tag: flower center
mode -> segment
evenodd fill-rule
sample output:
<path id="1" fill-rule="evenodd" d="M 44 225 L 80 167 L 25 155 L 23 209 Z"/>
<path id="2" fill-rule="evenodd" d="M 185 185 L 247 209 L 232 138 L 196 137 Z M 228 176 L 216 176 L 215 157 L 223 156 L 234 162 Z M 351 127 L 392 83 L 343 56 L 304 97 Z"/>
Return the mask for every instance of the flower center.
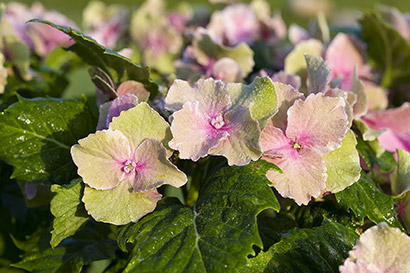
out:
<path id="1" fill-rule="evenodd" d="M 128 174 L 135 171 L 136 163 L 130 160 L 127 160 L 124 164 L 123 168 L 122 166 L 122 171 L 126 173 L 127 174 Z"/>
<path id="2" fill-rule="evenodd" d="M 221 129 L 225 124 L 225 123 L 223 119 L 222 114 L 221 114 L 216 117 L 211 119 L 211 122 L 210 122 L 212 126 L 216 129 Z"/>
<path id="3" fill-rule="evenodd" d="M 296 141 L 295 140 L 292 144 L 292 148 L 297 150 L 299 152 L 301 149 L 302 151 L 302 146 Z"/>

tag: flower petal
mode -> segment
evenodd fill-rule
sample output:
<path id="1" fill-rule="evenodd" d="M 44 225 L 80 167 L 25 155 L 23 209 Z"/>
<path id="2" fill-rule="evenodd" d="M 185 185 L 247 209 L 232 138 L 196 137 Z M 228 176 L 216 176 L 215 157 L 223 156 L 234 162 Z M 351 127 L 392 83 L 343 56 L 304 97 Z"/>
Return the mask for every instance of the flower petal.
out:
<path id="1" fill-rule="evenodd" d="M 408 236 L 397 228 L 390 228 L 384 221 L 378 225 L 370 228 L 360 236 L 360 238 L 357 244 L 352 251 L 349 252 L 349 258 L 344 262 L 357 262 L 362 261 L 376 268 L 382 272 L 407 272 L 410 267 L 410 256 L 407 254 L 410 253 L 410 237 Z M 344 271 L 344 265 L 340 267 L 340 272 L 351 272 L 349 271 Z"/>
<path id="2" fill-rule="evenodd" d="M 134 151 L 144 139 L 151 138 L 159 139 L 168 150 L 168 142 L 172 137 L 169 125 L 161 116 L 146 103 L 142 102 L 135 107 L 121 113 L 119 117 L 114 117 L 112 121 L 109 125 L 109 128 L 114 130 L 116 129 L 122 132 L 130 142 L 131 150 Z M 169 150 L 169 157 L 172 153 Z"/>
<path id="3" fill-rule="evenodd" d="M 305 57 L 307 66 L 307 70 L 309 81 L 309 87 L 308 91 L 315 94 L 321 92 L 325 92 L 329 87 L 330 78 L 331 72 L 329 67 L 327 61 L 323 60 L 321 56 L 312 56 L 306 54 Z"/>
<path id="4" fill-rule="evenodd" d="M 128 183 L 121 183 L 117 187 L 107 190 L 96 190 L 86 186 L 84 190 L 84 195 L 82 199 L 85 205 L 87 211 L 96 221 L 108 223 L 116 225 L 123 225 L 132 222 L 136 222 L 142 217 L 151 212 L 155 209 L 158 200 L 161 199 L 161 195 L 155 190 L 142 193 L 141 192 L 135 193 L 132 188 Z"/>
<path id="5" fill-rule="evenodd" d="M 325 182 L 327 178 L 325 163 L 321 155 L 314 151 L 308 148 L 304 148 L 298 152 L 294 152 L 292 156 L 271 158 L 272 157 L 263 157 L 263 159 L 276 165 L 284 172 L 280 173 L 274 170 L 269 170 L 266 175 L 267 179 L 272 182 L 272 186 L 284 197 L 294 199 L 298 206 L 302 204 L 307 205 L 312 197 L 317 198 L 326 186 Z"/>
<path id="6" fill-rule="evenodd" d="M 212 149 L 208 154 L 217 155 L 222 155 L 226 157 L 229 165 L 247 165 L 252 160 L 256 161 L 261 156 L 260 137 L 260 130 L 257 121 L 251 117 L 250 111 L 246 108 L 240 108 L 228 111 L 224 116 L 226 126 L 225 130 L 229 135 L 221 141 L 218 146 Z"/>
<path id="7" fill-rule="evenodd" d="M 227 108 L 231 103 L 228 91 L 226 85 L 222 81 L 209 78 L 205 80 L 203 79 L 198 80 L 196 86 L 192 87 L 185 81 L 179 80 L 175 80 L 169 90 L 165 101 L 166 103 L 165 108 L 172 111 L 177 111 L 181 109 L 184 103 L 198 101 L 202 110 L 210 115 L 218 114 Z"/>
<path id="8" fill-rule="evenodd" d="M 226 131 L 215 129 L 210 123 L 210 119 L 199 107 L 199 101 L 189 102 L 184 104 L 182 110 L 177 111 L 171 116 L 173 121 L 172 120 L 171 128 L 173 139 L 169 142 L 169 146 L 174 149 L 179 151 L 180 155 L 180 158 L 196 161 L 200 158 L 206 156 L 211 148 L 216 147 L 222 139 L 226 138 L 228 134 Z"/>
<path id="9" fill-rule="evenodd" d="M 89 135 L 85 138 L 81 139 L 78 144 L 71 147 L 71 154 L 74 162 L 78 168 L 78 174 L 82 177 L 84 182 L 93 188 L 103 190 L 114 188 L 124 179 L 124 173 L 122 170 L 122 164 L 131 157 L 131 150 L 130 145 L 127 139 L 120 131 L 114 130 L 103 130 Z"/>
<path id="10" fill-rule="evenodd" d="M 298 100 L 294 104 L 288 111 L 288 125 L 286 131 L 287 137 L 297 139 L 302 146 L 308 146 L 323 154 L 325 154 L 341 146 L 343 138 L 348 129 L 348 118 L 345 109 L 345 100 L 342 98 L 333 98 L 325 96 L 321 93 L 309 95 L 305 101 Z"/>
<path id="11" fill-rule="evenodd" d="M 109 108 L 106 120 L 106 128 L 108 128 L 113 118 L 119 116 L 121 112 L 125 111 L 134 107 L 139 104 L 138 103 L 138 99 L 135 95 L 131 94 L 127 94 L 120 96 L 113 100 L 110 105 Z"/>
<path id="12" fill-rule="evenodd" d="M 292 106 L 297 99 L 304 99 L 304 95 L 289 85 L 277 82 L 274 83 L 274 84 L 278 99 L 278 111 L 275 115 L 271 117 L 270 122 L 276 127 L 285 130 L 287 126 L 287 113 L 288 109 Z"/>
<path id="13" fill-rule="evenodd" d="M 139 167 L 137 171 L 136 179 L 132 185 L 135 192 L 143 192 L 157 188 L 164 184 L 168 184 L 176 187 L 180 187 L 186 183 L 187 179 L 186 175 L 181 171 L 166 158 L 166 149 L 158 139 L 145 139 L 135 151 L 135 159 Z"/>
<path id="14" fill-rule="evenodd" d="M 132 94 L 136 96 L 140 102 L 147 101 L 150 95 L 149 91 L 147 91 L 142 83 L 135 81 L 131 80 L 121 83 L 117 90 L 117 92 L 118 96 L 122 96 L 126 94 Z"/>

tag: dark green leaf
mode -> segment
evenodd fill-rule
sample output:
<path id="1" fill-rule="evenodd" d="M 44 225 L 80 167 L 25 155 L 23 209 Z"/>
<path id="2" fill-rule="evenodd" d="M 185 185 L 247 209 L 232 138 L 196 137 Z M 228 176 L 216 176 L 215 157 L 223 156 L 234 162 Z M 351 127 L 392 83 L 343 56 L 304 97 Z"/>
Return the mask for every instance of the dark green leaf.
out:
<path id="1" fill-rule="evenodd" d="M 156 211 L 142 219 L 139 223 L 127 226 L 121 233 L 118 239 L 120 247 L 125 251 L 127 243 L 133 244 L 132 257 L 124 272 L 235 272 L 236 268 L 246 264 L 247 256 L 254 253 L 252 245 L 263 247 L 256 222 L 256 216 L 262 211 L 269 208 L 280 210 L 279 204 L 271 189 L 266 185 L 270 182 L 265 178 L 266 169 L 274 165 L 260 162 L 244 167 L 234 167 L 221 169 L 212 177 L 201 191 L 197 203 L 192 207 L 182 205 L 175 199 L 166 199 L 160 202 Z"/>
<path id="2" fill-rule="evenodd" d="M 115 52 L 105 48 L 90 37 L 84 35 L 80 32 L 69 27 L 57 25 L 45 20 L 40 20 L 34 19 L 29 22 L 35 22 L 47 24 L 69 35 L 76 43 L 67 49 L 76 53 L 81 58 L 90 65 L 98 67 L 104 70 L 114 81 L 117 87 L 122 82 L 128 80 L 134 80 L 142 83 L 147 90 L 151 92 L 151 97 L 155 96 L 158 91 L 158 85 L 150 79 L 150 71 L 149 67 L 143 67 L 122 56 Z"/>
<path id="3" fill-rule="evenodd" d="M 93 238 L 96 236 L 91 236 L 91 230 L 87 239 L 77 240 L 72 240 L 66 243 L 61 244 L 60 246 L 54 249 L 50 248 L 49 242 L 50 240 L 50 234 L 46 231 L 39 231 L 34 234 L 25 242 L 14 240 L 17 247 L 24 251 L 21 261 L 13 265 L 15 267 L 24 269 L 34 273 L 39 272 L 45 273 L 62 272 L 68 272 L 72 273 L 81 272 L 82 267 L 94 261 L 106 259 L 114 258 L 117 246 L 114 240 L 108 239 L 101 237 Z"/>
<path id="4" fill-rule="evenodd" d="M 11 177 L 25 181 L 32 181 L 38 183 L 51 184 L 55 183 L 62 184 L 70 182 L 76 175 L 76 168 L 71 159 L 70 148 L 77 140 L 86 136 L 95 129 L 95 121 L 84 101 L 56 99 L 26 99 L 18 96 L 18 102 L 12 105 L 0 114 L 0 140 L 2 144 L 0 147 L 0 158 L 16 168 Z"/>
<path id="5" fill-rule="evenodd" d="M 403 37 L 399 33 L 396 29 L 382 21 L 381 17 L 375 14 L 367 13 L 360 21 L 362 28 L 362 34 L 364 39 L 368 45 L 368 58 L 373 64 L 383 72 L 382 86 L 389 87 L 410 82 L 410 70 L 408 69 L 410 61 L 410 43 Z"/>
<path id="6" fill-rule="evenodd" d="M 347 258 L 349 250 L 351 250 L 355 244 L 358 237 L 356 233 L 340 224 L 326 219 L 321 226 L 311 229 L 302 229 L 296 230 L 287 235 L 287 237 L 280 242 L 274 245 L 266 252 L 262 252 L 256 257 L 250 260 L 250 264 L 239 271 L 241 272 L 273 272 L 302 273 L 339 272 L 338 267 L 342 264 L 344 259 Z"/>
<path id="7" fill-rule="evenodd" d="M 393 196 L 386 195 L 379 190 L 371 179 L 363 175 L 358 182 L 355 183 L 341 192 L 335 194 L 337 201 L 347 210 L 352 210 L 359 220 L 363 222 L 364 218 L 367 217 L 372 221 L 377 224 L 383 221 L 387 222 L 390 226 L 401 227 L 394 211 L 394 200 Z"/>
<path id="8" fill-rule="evenodd" d="M 378 140 L 368 141 L 364 141 L 360 135 L 357 139 L 357 145 L 356 147 L 369 169 L 372 170 L 375 164 L 379 167 L 381 172 L 389 172 L 393 171 L 397 164 L 397 163 L 394 157 L 394 153 L 383 151 L 378 142 Z"/>
<path id="9" fill-rule="evenodd" d="M 50 243 L 53 248 L 57 246 L 62 240 L 72 235 L 86 222 L 90 219 L 81 200 L 83 192 L 83 184 L 81 183 L 82 179 L 75 179 L 68 186 L 52 185 L 50 190 L 55 194 L 51 201 L 50 206 L 51 213 L 55 216 L 53 223 L 53 229 L 51 232 L 52 235 Z"/>

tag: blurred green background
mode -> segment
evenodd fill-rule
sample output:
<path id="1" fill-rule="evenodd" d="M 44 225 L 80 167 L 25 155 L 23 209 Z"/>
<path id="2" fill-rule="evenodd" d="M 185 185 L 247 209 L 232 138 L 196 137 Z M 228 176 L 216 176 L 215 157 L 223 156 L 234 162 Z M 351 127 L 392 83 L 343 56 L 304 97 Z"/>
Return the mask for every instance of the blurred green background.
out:
<path id="1" fill-rule="evenodd" d="M 280 9 L 284 18 L 287 23 L 294 21 L 303 22 L 308 20 L 309 16 L 303 14 L 293 7 L 298 4 L 306 13 L 311 9 L 317 9 L 324 8 L 333 16 L 343 15 L 344 11 L 348 9 L 352 9 L 360 11 L 373 9 L 375 5 L 380 4 L 394 6 L 403 11 L 410 11 L 410 0 L 385 0 L 381 1 L 367 0 L 288 0 L 267 0 L 271 5 L 273 9 Z M 36 2 L 41 2 L 46 8 L 56 10 L 63 13 L 80 25 L 81 23 L 82 11 L 89 1 L 79 0 L 44 0 Z M 132 7 L 138 7 L 144 0 L 104 0 L 101 2 L 123 4 Z M 170 8 L 181 1 L 175 0 L 164 0 Z M 193 3 L 198 3 L 205 4 L 209 2 L 205 0 L 192 0 L 186 2 Z M 36 0 L 25 0 L 23 1 L 17 1 L 28 4 L 32 4 Z M 251 1 L 236 1 L 239 2 L 249 3 Z M 5 3 L 12 2 L 9 0 L 4 0 Z M 217 8 L 217 5 L 213 4 L 213 8 Z"/>

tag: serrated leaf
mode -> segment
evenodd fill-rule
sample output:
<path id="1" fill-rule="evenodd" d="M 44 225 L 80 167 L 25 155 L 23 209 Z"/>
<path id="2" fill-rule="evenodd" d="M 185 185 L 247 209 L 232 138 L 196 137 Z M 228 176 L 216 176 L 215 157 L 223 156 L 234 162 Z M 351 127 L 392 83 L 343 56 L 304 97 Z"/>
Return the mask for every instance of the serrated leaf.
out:
<path id="1" fill-rule="evenodd" d="M 79 139 L 87 136 L 90 131 L 94 130 L 96 122 L 84 101 L 46 98 L 30 99 L 18 97 L 18 101 L 12 105 L 0 114 L 0 140 L 3 145 L 0 146 L 0 159 L 15 167 L 12 177 L 24 181 L 29 181 L 46 184 L 62 184 L 70 182 L 76 175 L 76 168 L 71 159 L 70 148 Z"/>
<path id="2" fill-rule="evenodd" d="M 129 59 L 119 54 L 104 47 L 91 38 L 72 28 L 54 24 L 48 21 L 44 20 L 33 19 L 28 22 L 35 22 L 47 24 L 69 35 L 76 43 L 68 48 L 68 49 L 76 53 L 81 58 L 90 65 L 98 67 L 104 70 L 114 81 L 117 87 L 122 82 L 129 80 L 134 80 L 142 83 L 147 90 L 151 92 L 151 97 L 154 97 L 158 92 L 158 85 L 150 79 L 150 71 L 149 67 L 143 67 L 133 62 Z"/>
<path id="3" fill-rule="evenodd" d="M 75 179 L 68 186 L 52 185 L 51 188 L 51 192 L 55 193 L 55 194 L 50 203 L 50 211 L 55 217 L 53 224 L 53 229 L 50 234 L 52 234 L 50 243 L 53 248 L 57 246 L 62 240 L 72 235 L 86 222 L 90 219 L 85 210 L 83 203 L 81 202 L 83 187 L 81 183 L 81 179 Z"/>
<path id="4" fill-rule="evenodd" d="M 351 210 L 362 223 L 365 217 L 367 217 L 376 224 L 383 221 L 388 223 L 390 226 L 401 227 L 401 226 L 397 219 L 394 209 L 394 200 L 393 196 L 387 195 L 379 190 L 371 179 L 363 176 L 355 183 L 341 192 L 335 194 L 338 203 L 347 210 Z"/>
<path id="5" fill-rule="evenodd" d="M 357 142 L 353 131 L 349 130 L 346 134 L 342 141 L 342 146 L 339 148 L 323 156 L 326 166 L 328 178 L 327 177 L 325 192 L 330 192 L 335 193 L 341 191 L 355 182 L 360 178 L 360 174 L 361 170 L 359 156 L 356 147 Z"/>
<path id="6" fill-rule="evenodd" d="M 14 241 L 18 248 L 25 251 L 20 262 L 11 265 L 34 273 L 45 273 L 64 272 L 77 273 L 81 272 L 83 266 L 89 264 L 93 261 L 114 258 L 117 246 L 114 240 L 104 238 L 100 236 L 97 238 L 92 238 L 96 235 L 89 236 L 85 239 L 77 240 L 73 240 L 68 243 L 53 249 L 49 247 L 50 236 L 48 232 L 40 230 L 31 236 L 27 241 L 23 242 L 15 240 Z"/>
<path id="7" fill-rule="evenodd" d="M 384 150 L 379 144 L 378 140 L 368 141 L 364 141 L 360 135 L 357 139 L 358 143 L 356 147 L 358 151 L 363 158 L 366 164 L 371 171 L 375 164 L 380 167 L 380 171 L 387 173 L 393 171 L 397 164 L 396 160 L 394 158 L 394 153 L 389 152 Z"/>
<path id="8" fill-rule="evenodd" d="M 127 242 L 133 244 L 132 257 L 124 272 L 235 272 L 236 268 L 246 263 L 248 254 L 254 254 L 252 244 L 262 248 L 262 241 L 258 233 L 256 217 L 260 212 L 268 208 L 279 210 L 279 204 L 271 189 L 267 186 L 269 182 L 265 177 L 266 170 L 274 165 L 257 162 L 245 167 L 231 167 L 220 170 L 211 178 L 201 192 L 197 203 L 192 207 L 182 205 L 175 199 L 166 199 L 159 202 L 156 211 L 142 219 L 139 223 L 127 226 L 118 237 L 118 242 L 121 248 L 125 251 Z"/>
<path id="9" fill-rule="evenodd" d="M 410 82 L 410 71 L 407 66 L 410 62 L 410 44 L 398 31 L 388 24 L 383 22 L 380 16 L 368 12 L 360 21 L 362 28 L 362 33 L 363 39 L 367 42 L 368 46 L 367 54 L 370 61 L 383 72 L 382 86 L 389 87 Z"/>
<path id="10" fill-rule="evenodd" d="M 268 119 L 278 111 L 278 102 L 276 90 L 272 80 L 268 77 L 261 78 L 257 77 L 252 83 L 248 85 L 238 84 L 228 84 L 228 90 L 231 96 L 232 104 L 250 109 L 253 118 L 257 120 L 262 131 L 265 126 Z"/>
<path id="11" fill-rule="evenodd" d="M 275 272 L 302 273 L 338 272 L 339 265 L 342 264 L 344 259 L 348 257 L 348 253 L 354 246 L 358 237 L 356 233 L 340 224 L 326 219 L 321 226 L 311 229 L 302 229 L 296 230 L 290 233 L 287 238 L 274 245 L 266 252 L 262 252 L 256 257 L 250 260 L 250 264 L 238 272 Z"/>

